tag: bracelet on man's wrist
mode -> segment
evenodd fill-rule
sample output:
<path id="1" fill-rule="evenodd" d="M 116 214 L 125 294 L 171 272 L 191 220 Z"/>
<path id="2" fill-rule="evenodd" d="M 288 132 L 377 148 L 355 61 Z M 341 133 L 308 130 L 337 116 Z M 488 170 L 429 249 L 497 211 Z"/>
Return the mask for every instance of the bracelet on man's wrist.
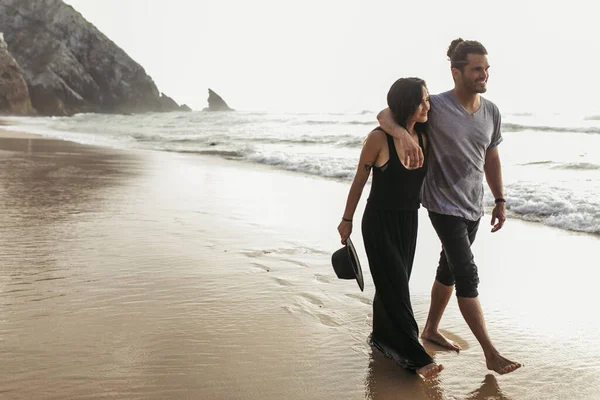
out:
<path id="1" fill-rule="evenodd" d="M 352 219 L 347 219 L 349 218 L 342 217 L 342 221 L 348 222 L 352 222 Z"/>
<path id="2" fill-rule="evenodd" d="M 506 200 L 503 198 L 496 198 L 495 200 L 495 204 L 502 203 L 506 203 Z"/>

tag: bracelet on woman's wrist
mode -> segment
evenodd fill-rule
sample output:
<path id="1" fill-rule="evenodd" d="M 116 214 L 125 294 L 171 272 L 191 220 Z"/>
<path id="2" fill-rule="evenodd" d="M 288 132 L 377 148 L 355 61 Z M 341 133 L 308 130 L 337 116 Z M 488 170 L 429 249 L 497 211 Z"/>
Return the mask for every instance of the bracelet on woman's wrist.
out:
<path id="1" fill-rule="evenodd" d="M 506 203 L 506 200 L 503 198 L 496 198 L 495 200 L 495 204 L 502 203 Z"/>
<path id="2" fill-rule="evenodd" d="M 342 221 L 348 222 L 352 222 L 352 219 L 347 219 L 349 218 L 342 217 Z"/>

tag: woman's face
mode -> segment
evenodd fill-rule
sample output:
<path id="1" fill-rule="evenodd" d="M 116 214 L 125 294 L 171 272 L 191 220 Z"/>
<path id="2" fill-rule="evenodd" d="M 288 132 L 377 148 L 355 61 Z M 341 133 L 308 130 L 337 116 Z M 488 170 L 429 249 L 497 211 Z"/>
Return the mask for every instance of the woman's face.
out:
<path id="1" fill-rule="evenodd" d="M 422 98 L 421 102 L 415 112 L 410 118 L 413 122 L 418 123 L 423 123 L 427 121 L 428 117 L 428 113 L 430 109 L 429 96 L 428 90 L 422 85 Z"/>

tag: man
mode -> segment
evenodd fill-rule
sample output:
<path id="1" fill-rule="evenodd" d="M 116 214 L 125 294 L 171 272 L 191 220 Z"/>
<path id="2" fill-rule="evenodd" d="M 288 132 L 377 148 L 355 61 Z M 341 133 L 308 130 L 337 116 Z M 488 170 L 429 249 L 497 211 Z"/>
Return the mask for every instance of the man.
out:
<path id="1" fill-rule="evenodd" d="M 500 159 L 497 147 L 502 140 L 500 125 L 501 119 L 497 105 L 479 95 L 486 92 L 489 65 L 486 50 L 480 42 L 457 39 L 451 43 L 447 54 L 451 62 L 451 71 L 455 85 L 453 90 L 430 97 L 429 133 L 430 153 L 427 159 L 428 171 L 421 193 L 423 206 L 428 209 L 430 219 L 442 244 L 442 250 L 434 284 L 432 289 L 430 310 L 422 338 L 453 350 L 460 350 L 459 346 L 446 338 L 439 331 L 439 322 L 455 287 L 459 307 L 464 318 L 483 349 L 488 369 L 503 374 L 512 372 L 522 365 L 500 355 L 489 338 L 478 296 L 477 288 L 479 281 L 477 270 L 471 250 L 483 212 L 483 180 L 484 174 L 496 204 L 492 213 L 492 233 L 501 229 L 505 221 L 505 210 Z M 404 164 L 411 169 L 421 166 L 424 158 L 420 148 L 412 144 L 406 130 L 396 124 L 387 109 L 379 113 L 378 119 L 383 129 L 398 139 L 402 151 L 399 155 Z"/>

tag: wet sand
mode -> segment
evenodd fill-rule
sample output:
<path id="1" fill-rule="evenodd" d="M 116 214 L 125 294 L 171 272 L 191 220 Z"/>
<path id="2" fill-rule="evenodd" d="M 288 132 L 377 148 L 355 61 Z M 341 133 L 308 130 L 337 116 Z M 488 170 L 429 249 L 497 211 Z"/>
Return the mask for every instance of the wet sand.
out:
<path id="1" fill-rule="evenodd" d="M 441 324 L 465 349 L 458 355 L 425 345 L 446 368 L 437 379 L 425 381 L 397 367 L 367 345 L 374 290 L 357 222 L 353 237 L 363 264 L 366 288 L 362 294 L 355 282 L 337 280 L 330 265 L 330 254 L 340 246 L 336 230 L 349 185 L 253 165 L 207 157 L 153 152 L 124 152 L 35 137 L 18 137 L 0 133 L 0 398 L 5 399 L 365 399 L 592 399 L 600 397 L 600 322 L 594 311 L 600 238 L 511 219 L 500 233 L 489 234 L 486 215 L 474 248 L 481 279 L 481 299 L 493 341 L 504 354 L 526 364 L 520 371 L 501 377 L 486 370 L 481 350 L 462 318 L 453 298 Z M 440 247 L 423 209 L 420 235 L 411 287 L 417 322 L 423 327 L 429 303 L 428 296 Z M 354 220 L 360 221 L 364 199 Z"/>

